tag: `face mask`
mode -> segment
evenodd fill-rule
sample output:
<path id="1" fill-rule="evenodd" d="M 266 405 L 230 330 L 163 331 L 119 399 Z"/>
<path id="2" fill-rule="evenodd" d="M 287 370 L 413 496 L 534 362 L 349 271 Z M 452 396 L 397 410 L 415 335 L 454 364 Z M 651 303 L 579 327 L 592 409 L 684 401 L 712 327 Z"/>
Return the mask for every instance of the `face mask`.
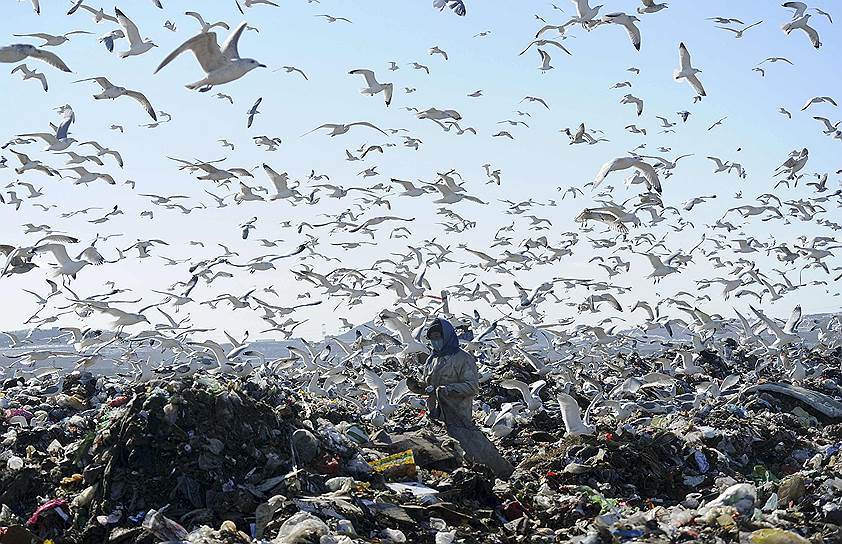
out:
<path id="1" fill-rule="evenodd" d="M 432 339 L 431 342 L 433 349 L 437 352 L 441 351 L 445 344 L 443 339 Z"/>

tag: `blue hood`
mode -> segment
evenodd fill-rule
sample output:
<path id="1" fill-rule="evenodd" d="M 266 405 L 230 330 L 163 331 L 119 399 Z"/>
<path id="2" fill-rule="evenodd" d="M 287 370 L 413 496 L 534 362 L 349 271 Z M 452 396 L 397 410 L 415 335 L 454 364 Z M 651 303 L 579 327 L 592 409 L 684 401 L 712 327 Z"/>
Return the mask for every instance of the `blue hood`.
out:
<path id="1" fill-rule="evenodd" d="M 444 341 L 444 345 L 441 350 L 433 353 L 432 356 L 437 357 L 442 356 L 453 355 L 459 351 L 459 339 L 452 324 L 448 321 L 440 318 L 436 318 L 442 329 L 442 337 Z"/>

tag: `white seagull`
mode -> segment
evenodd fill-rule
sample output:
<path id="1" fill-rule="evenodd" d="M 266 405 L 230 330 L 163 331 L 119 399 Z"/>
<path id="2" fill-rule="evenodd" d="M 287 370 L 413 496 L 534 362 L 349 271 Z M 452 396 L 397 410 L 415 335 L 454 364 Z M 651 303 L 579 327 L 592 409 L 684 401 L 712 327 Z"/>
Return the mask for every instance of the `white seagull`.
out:
<path id="1" fill-rule="evenodd" d="M 19 65 L 14 68 L 11 72 L 13 74 L 17 72 L 21 72 L 24 81 L 30 79 L 36 79 L 40 81 L 45 92 L 48 91 L 48 83 L 45 74 L 38 72 L 34 70 L 30 70 L 25 63 Z"/>
<path id="2" fill-rule="evenodd" d="M 220 21 L 210 24 L 203 19 L 202 15 L 197 12 L 193 11 L 188 11 L 184 13 L 186 16 L 190 16 L 194 18 L 198 21 L 201 26 L 201 31 L 205 33 L 209 32 L 215 27 L 220 27 L 226 30 L 230 30 L 229 26 L 224 22 Z"/>
<path id="3" fill-rule="evenodd" d="M 661 194 L 662 189 L 658 175 L 653 166 L 646 163 L 639 157 L 635 156 L 630 157 L 623 157 L 615 159 L 604 164 L 598 172 L 593 184 L 594 190 L 601 183 L 610 172 L 628 169 L 633 167 L 640 170 L 647 182 L 647 188 L 654 189 Z"/>
<path id="4" fill-rule="evenodd" d="M 538 52 L 539 52 L 542 64 L 539 68 L 542 72 L 546 72 L 554 67 L 550 65 L 551 60 L 551 56 L 547 52 L 542 49 L 538 48 Z"/>
<path id="5" fill-rule="evenodd" d="M 593 20 L 597 15 L 602 6 L 600 5 L 590 8 L 588 0 L 570 0 L 577 6 L 577 15 L 571 19 L 571 23 L 579 23 L 585 26 L 589 23 L 592 23 Z"/>
<path id="6" fill-rule="evenodd" d="M 678 80 L 683 78 L 687 80 L 699 96 L 706 96 L 706 94 L 702 84 L 697 77 L 696 74 L 702 71 L 692 67 L 690 55 L 683 41 L 679 46 L 680 68 L 679 70 L 674 71 L 674 79 Z"/>
<path id="7" fill-rule="evenodd" d="M 102 87 L 102 92 L 92 96 L 96 99 L 115 99 L 122 96 L 126 96 L 134 99 L 140 103 L 153 120 L 157 120 L 157 116 L 153 107 L 147 98 L 142 93 L 114 85 L 106 77 L 95 77 L 93 78 L 88 78 L 76 81 L 75 83 L 87 81 L 95 81 Z"/>
<path id="8" fill-rule="evenodd" d="M 328 134 L 332 137 L 347 133 L 353 126 L 366 126 L 376 130 L 387 136 L 388 134 L 374 125 L 368 122 L 363 121 L 361 122 L 355 122 L 347 124 L 331 123 L 325 123 L 306 133 L 304 135 L 309 134 L 323 128 L 327 128 L 332 131 Z"/>
<path id="9" fill-rule="evenodd" d="M 785 24 L 780 28 L 788 35 L 794 30 L 802 30 L 809 38 L 814 48 L 819 49 L 822 44 L 817 31 L 808 24 L 809 19 L 812 15 L 806 14 Z"/>
<path id="10" fill-rule="evenodd" d="M 801 112 L 805 110 L 809 107 L 814 104 L 824 103 L 828 103 L 834 106 L 838 106 L 834 99 L 828 96 L 817 96 L 809 99 L 801 109 Z"/>
<path id="11" fill-rule="evenodd" d="M 289 188 L 288 183 L 289 179 L 287 173 L 280 174 L 264 163 L 263 166 L 264 170 L 275 188 L 276 194 L 269 197 L 271 201 L 293 197 L 301 196 L 297 190 Z"/>
<path id="12" fill-rule="evenodd" d="M 364 69 L 354 69 L 349 72 L 350 75 L 362 75 L 365 79 L 367 87 L 360 90 L 362 95 L 372 96 L 381 92 L 384 92 L 385 101 L 386 107 L 390 105 L 392 99 L 393 89 L 393 83 L 388 83 L 382 84 L 377 81 L 374 73 L 372 70 Z"/>
<path id="13" fill-rule="evenodd" d="M 71 277 L 75 279 L 78 272 L 87 265 L 100 265 L 105 261 L 101 254 L 92 246 L 86 249 L 74 260 L 70 258 L 64 245 L 59 243 L 48 243 L 35 248 L 35 252 L 40 253 L 51 253 L 58 264 L 53 269 L 53 276 Z"/>
<path id="14" fill-rule="evenodd" d="M 72 72 L 69 68 L 58 56 L 51 52 L 43 50 L 28 44 L 14 44 L 6 46 L 0 47 L 0 62 L 7 63 L 16 63 L 29 57 L 43 61 L 65 72 Z"/>
<path id="15" fill-rule="evenodd" d="M 214 86 L 237 80 L 253 69 L 266 66 L 253 59 L 240 57 L 238 50 L 238 42 L 246 26 L 246 22 L 242 22 L 229 36 L 220 49 L 215 32 L 201 33 L 187 40 L 164 59 L 155 71 L 155 74 L 182 53 L 189 50 L 193 52 L 205 73 L 206 77 L 194 83 L 186 85 L 188 89 L 204 92 L 209 90 Z"/>
<path id="16" fill-rule="evenodd" d="M 607 23 L 612 23 L 622 25 L 626 30 L 636 50 L 640 51 L 641 45 L 641 37 L 640 32 L 634 23 L 641 20 L 635 16 L 631 16 L 621 12 L 606 14 L 602 20 Z"/>
<path id="17" fill-rule="evenodd" d="M 573 436 L 582 435 L 592 435 L 595 431 L 595 427 L 591 425 L 586 425 L 583 420 L 581 414 L 581 410 L 573 397 L 565 393 L 561 392 L 557 394 L 557 400 L 561 409 L 562 419 L 565 425 L 567 435 Z"/>
<path id="18" fill-rule="evenodd" d="M 528 409 L 534 411 L 542 406 L 542 401 L 539 396 L 540 391 L 546 384 L 546 380 L 539 380 L 528 385 L 521 381 L 514 379 L 505 379 L 500 382 L 500 386 L 504 388 L 519 391 Z"/>
<path id="19" fill-rule="evenodd" d="M 68 37 L 75 34 L 93 34 L 87 31 L 77 30 L 78 31 L 73 31 L 60 35 L 53 35 L 45 33 L 17 34 L 12 34 L 17 37 L 32 37 L 42 39 L 45 43 L 41 44 L 41 47 L 52 46 L 58 46 L 70 40 Z"/>
<path id="20" fill-rule="evenodd" d="M 141 37 L 137 27 L 119 8 L 115 8 L 116 17 L 118 22 L 123 29 L 130 46 L 128 50 L 120 52 L 119 56 L 123 58 L 140 55 L 147 52 L 152 48 L 158 46 L 150 40 L 145 40 Z"/>

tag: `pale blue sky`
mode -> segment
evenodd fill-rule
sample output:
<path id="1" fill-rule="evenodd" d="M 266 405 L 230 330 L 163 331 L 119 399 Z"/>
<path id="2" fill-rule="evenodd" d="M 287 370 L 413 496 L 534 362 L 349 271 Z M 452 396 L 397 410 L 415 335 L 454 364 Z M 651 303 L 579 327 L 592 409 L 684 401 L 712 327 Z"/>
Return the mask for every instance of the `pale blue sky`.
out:
<path id="1" fill-rule="evenodd" d="M 683 214 L 697 229 L 669 235 L 670 250 L 687 249 L 729 207 L 747 203 L 774 186 L 773 171 L 793 148 L 810 148 L 809 172 L 831 172 L 831 187 L 838 188 L 841 142 L 824 137 L 812 115 L 840 119 L 839 109 L 824 104 L 799 112 L 808 97 L 839 94 L 840 32 L 821 15 L 812 17 L 825 45 L 817 52 L 801 32 L 786 36 L 779 27 L 791 16 L 778 2 L 672 1 L 667 11 L 641 16 L 642 50 L 636 53 L 622 27 L 608 24 L 589 33 L 574 27 L 565 43 L 572 57 L 549 46 L 554 69 L 542 75 L 536 50 L 517 56 L 542 24 L 534 14 L 560 25 L 574 12 L 574 3 L 558 0 L 564 15 L 545 2 L 468 1 L 467 18 L 432 9 L 430 0 L 393 2 L 280 0 L 281 8 L 259 6 L 240 14 L 232 1 L 196 2 L 165 0 L 163 12 L 144 0 L 122 1 L 120 7 L 159 47 L 139 57 L 120 59 L 95 41 L 117 25 L 95 24 L 87 14 L 64 15 L 69 2 L 43 0 L 42 16 L 35 16 L 29 2 L 4 2 L 0 43 L 16 43 L 13 33 L 92 31 L 54 49 L 75 72 L 67 75 L 35 60 L 26 63 L 47 75 L 51 90 L 44 94 L 37 83 L 4 74 L 0 90 L 5 104 L 1 140 L 19 133 L 46 130 L 59 104 L 72 104 L 77 116 L 72 135 L 80 140 L 94 139 L 124 154 L 126 169 L 105 164 L 118 181 L 136 180 L 138 193 L 183 194 L 214 206 L 202 189 L 226 193 L 181 171 L 166 156 L 208 160 L 229 157 L 225 165 L 251 168 L 265 162 L 303 182 L 312 167 L 343 187 L 388 182 L 389 177 L 431 180 L 435 173 L 455 168 L 465 177 L 469 191 L 492 205 L 458 204 L 453 209 L 482 226 L 457 238 L 441 234 L 432 198 L 392 198 L 394 216 L 414 217 L 412 245 L 428 237 L 485 250 L 494 231 L 516 217 L 502 214 L 498 199 L 559 199 L 556 187 L 584 186 L 607 160 L 623 155 L 643 141 L 651 155 L 662 145 L 673 148 L 666 157 L 693 152 L 664 183 L 664 203 L 677 206 L 691 196 L 717 193 L 720 198 Z M 118 204 L 126 214 L 100 226 L 87 223 L 97 212 L 64 220 L 26 204 L 18 211 L 0 207 L 1 242 L 20 244 L 37 238 L 22 235 L 21 223 L 47 224 L 89 240 L 97 233 L 125 232 L 125 236 L 100 245 L 107 259 L 140 238 L 163 238 L 173 243 L 151 253 L 170 257 L 215 255 L 209 244 L 218 241 L 238 248 L 243 258 L 294 248 L 303 239 L 279 222 L 310 220 L 318 213 L 335 213 L 351 206 L 351 199 L 333 200 L 323 194 L 318 207 L 290 206 L 287 202 L 261 203 L 182 214 L 153 206 L 126 187 L 96 183 L 84 188 L 29 172 L 19 178 L 45 187 L 47 195 L 35 202 L 59 204 L 60 211 Z M 198 24 L 183 11 L 199 10 L 208 21 L 249 22 L 261 31 L 244 33 L 239 51 L 270 66 L 203 95 L 183 88 L 203 75 L 194 58 L 185 54 L 154 76 L 153 70 L 167 53 L 198 31 Z M 147 304 L 161 299 L 145 289 L 161 289 L 188 276 L 184 268 L 162 267 L 160 259 L 133 259 L 83 272 L 75 284 L 81 294 L 95 292 L 108 278 L 134 290 Z M 137 126 L 151 121 L 133 100 L 94 101 L 97 84 L 71 82 L 96 75 L 145 93 L 156 109 L 173 114 L 173 121 L 151 130 Z M 36 307 L 22 288 L 42 290 L 42 272 L 0 281 L 0 293 L 11 309 L 0 314 L 0 328 L 16 329 Z M 267 285 L 302 289 L 287 270 L 290 261 L 273 273 L 246 274 L 195 290 L 196 301 Z M 379 246 L 343 252 L 327 243 L 363 239 L 357 235 L 320 233 L 324 250 L 359 268 L 393 251 L 405 251 L 406 240 L 388 240 L 385 228 L 378 235 Z M 607 278 L 586 261 L 595 254 L 587 245 L 585 233 L 574 257 L 518 276 L 531 286 L 555 276 Z M 406 128 L 424 143 L 418 152 L 363 127 L 333 139 L 319 133 L 300 135 L 323 123 L 368 120 L 384 128 Z M 455 108 L 481 134 L 456 136 L 401 109 L 405 106 Z M 746 221 L 745 233 L 765 241 L 770 234 L 790 244 L 797 235 L 834 235 L 830 230 L 795 220 L 791 223 Z M 577 228 L 571 219 L 593 200 L 591 192 L 532 212 L 553 221 L 550 240 Z M 190 305 L 196 324 L 257 331 L 263 324 L 254 317 Z M 681 40 L 687 45 L 709 96 L 695 105 L 689 85 L 672 81 Z M 775 308 L 781 314 L 800 301 L 808 312 L 836 310 L 839 298 L 828 298 L 825 287 L 810 287 L 789 296 Z M 361 96 L 362 78 L 346 75 L 353 68 L 369 68 L 398 89 L 388 110 L 381 97 Z M 687 272 L 664 279 L 657 292 L 663 295 L 694 288 L 694 280 L 721 274 L 698 260 Z M 642 278 L 651 270 L 645 258 L 636 256 L 631 273 L 616 283 L 637 288 L 625 301 L 651 297 L 654 287 Z M 581 123 L 606 132 L 609 144 L 569 146 L 560 129 Z M 332 302 L 296 314 L 310 319 L 304 333 L 337 328 Z M 390 141 L 399 145 L 363 162 L 345 162 L 343 150 Z M 736 17 L 747 23 L 765 21 L 738 40 L 705 17 Z M 744 182 L 733 175 L 714 175 L 707 154 L 742 163 L 750 175 Z M 353 321 L 367 319 L 376 309 L 391 306 L 391 297 L 379 297 L 360 307 L 338 312 Z M 676 112 L 687 108 L 693 115 L 672 134 L 659 134 L 657 114 L 678 121 Z M 618 202 L 637 195 L 640 187 L 624 188 L 625 171 L 607 178 Z M 264 134 L 284 139 L 279 151 L 268 153 L 253 145 L 251 137 Z M 503 186 L 486 185 L 481 165 L 488 162 L 503 172 Z M 58 168 L 61 158 L 40 153 L 41 143 L 15 147 Z M 462 271 L 453 266 L 443 274 L 427 274 L 435 289 L 455 280 Z M 258 215 L 258 228 L 246 243 L 240 240 L 237 224 Z M 644 116 L 636 118 L 633 106 L 618 103 L 627 91 L 645 100 Z M 636 10 L 640 2 L 606 0 L 602 13 Z M 252 130 L 245 127 L 245 112 L 259 95 L 264 99 Z M 765 64 L 765 78 L 750 69 L 769 56 L 784 56 L 796 64 Z M 809 197 L 813 191 L 800 184 L 798 189 L 776 191 L 783 198 Z M 540 96 L 550 104 L 549 112 L 537 104 L 518 104 L 525 95 Z M 256 244 L 262 237 L 286 239 L 278 251 Z M 310 78 L 273 71 L 283 65 L 300 66 Z M 382 175 L 362 181 L 356 173 L 375 164 Z M 622 127 L 634 123 L 649 130 L 647 138 L 626 132 Z M 530 129 L 495 124 L 502 119 L 525 119 Z M 449 53 L 450 61 L 426 53 L 435 44 Z M 315 15 L 324 13 L 351 19 L 330 24 Z M 729 305 L 715 300 L 705 309 L 726 313 Z M 431 67 L 429 76 L 407 65 L 414 60 Z M 520 218 L 517 242 L 527 235 L 528 220 Z M 274 303 L 293 303 L 295 291 L 285 291 L 281 301 L 268 297 Z M 214 97 L 217 90 L 234 96 L 234 106 Z M 517 140 L 489 137 L 498 130 L 509 130 Z M 222 137 L 238 145 L 233 153 L 216 142 Z M 631 80 L 633 88 L 608 90 L 613 83 Z M 17 179 L 10 168 L 0 172 L 5 183 Z M 268 185 L 261 169 L 249 183 Z M 206 241 L 206 250 L 185 244 L 190 239 Z M 154 222 L 138 216 L 145 209 L 154 209 Z M 125 126 L 125 135 L 107 129 L 113 122 Z M 175 34 L 162 27 L 168 18 L 178 26 Z M 804 279 L 827 279 L 821 272 L 809 271 Z M 812 2 L 836 15 L 832 2 Z M 571 308 L 552 309 L 550 315 L 571 315 Z M 706 130 L 715 120 L 727 116 L 724 126 Z M 793 113 L 792 121 L 777 112 L 781 106 Z M 389 60 L 401 65 L 395 73 L 386 70 Z M 498 278 L 512 295 L 511 278 Z M 778 264 L 759 255 L 765 269 Z M 745 197 L 740 203 L 730 198 L 740 189 Z M 515 116 L 516 109 L 532 113 L 532 118 Z M 633 65 L 641 69 L 639 77 L 625 70 Z M 328 271 L 334 264 L 318 263 L 317 270 Z M 828 219 L 840 218 L 832 203 Z M 465 96 L 482 88 L 481 99 Z M 659 237 L 671 229 L 650 229 Z M 485 39 L 472 36 L 488 29 Z M 407 96 L 404 86 L 418 89 Z M 585 292 L 568 295 L 583 300 Z"/>

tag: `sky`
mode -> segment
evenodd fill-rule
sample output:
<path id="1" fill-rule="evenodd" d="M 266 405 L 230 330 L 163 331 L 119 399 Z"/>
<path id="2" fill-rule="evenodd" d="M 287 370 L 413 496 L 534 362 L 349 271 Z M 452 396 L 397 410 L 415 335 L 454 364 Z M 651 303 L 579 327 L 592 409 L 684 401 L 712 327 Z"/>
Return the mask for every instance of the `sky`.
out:
<path id="1" fill-rule="evenodd" d="M 320 249 L 336 261 L 309 263 L 322 273 L 339 266 L 362 268 L 429 238 L 449 246 L 463 263 L 476 263 L 458 244 L 497 255 L 502 248 L 488 249 L 497 228 L 516 222 L 516 241 L 545 234 L 556 246 L 564 233 L 580 229 L 573 219 L 585 206 L 594 206 L 594 192 L 563 200 L 557 188 L 584 187 L 604 163 L 646 142 L 644 153 L 670 157 L 688 153 L 664 185 L 664 203 L 676 207 L 692 196 L 717 194 L 717 198 L 681 215 L 695 226 L 678 233 L 666 226 L 633 228 L 631 235 L 647 232 L 666 237 L 669 251 L 688 250 L 730 208 L 772 191 L 787 200 L 815 196 L 809 187 L 775 189 L 774 171 L 793 149 L 810 148 L 807 172 L 830 172 L 829 188 L 839 188 L 840 142 L 824 136 L 813 115 L 839 120 L 838 109 L 824 103 L 799 112 L 809 97 L 837 94 L 842 78 L 837 67 L 842 47 L 836 27 L 818 13 L 811 18 L 824 44 L 816 51 L 802 32 L 785 35 L 780 27 L 792 13 L 777 2 L 673 1 L 665 11 L 641 16 L 642 51 L 636 52 L 620 25 L 568 29 L 565 44 L 572 56 L 548 45 L 553 69 L 541 74 L 536 48 L 518 56 L 544 22 L 563 23 L 574 13 L 575 4 L 525 1 L 469 0 L 466 18 L 433 9 L 429 0 L 394 2 L 281 0 L 280 7 L 256 6 L 239 13 L 233 1 L 198 2 L 163 0 L 164 11 L 145 0 L 121 1 L 119 6 L 158 47 L 140 56 L 121 59 L 95 40 L 117 26 L 107 22 L 97 24 L 84 12 L 65 16 L 69 2 L 45 0 L 39 17 L 28 2 L 4 2 L 0 44 L 40 42 L 12 34 L 90 30 L 53 49 L 74 71 L 68 75 L 30 58 L 26 64 L 46 74 L 51 88 L 44 94 L 38 82 L 4 74 L 0 80 L 4 111 L 0 141 L 21 133 L 47 131 L 59 105 L 71 104 L 77 117 L 71 135 L 81 141 L 95 140 L 122 153 L 126 167 L 89 168 L 113 174 L 119 185 L 80 185 L 30 172 L 17 177 L 11 168 L 0 170 L 3 185 L 21 180 L 45 187 L 45 195 L 15 208 L 0 206 L 0 244 L 33 244 L 39 234 L 24 234 L 22 224 L 46 225 L 82 238 L 77 253 L 98 234 L 123 234 L 96 245 L 108 260 L 140 239 L 163 239 L 170 244 L 152 249 L 153 256 L 86 268 L 72 284 L 79 295 L 103 292 L 106 280 L 133 291 L 123 296 L 143 300 L 130 308 L 157 302 L 172 283 L 189 279 L 185 264 L 165 267 L 158 255 L 174 259 L 214 257 L 219 242 L 240 253 L 240 263 L 258 255 L 286 253 L 307 239 L 281 223 L 315 222 L 353 206 L 354 196 L 334 200 L 321 192 L 318 206 L 293 206 L 287 200 L 217 208 L 205 189 L 221 196 L 233 192 L 196 179 L 167 157 L 224 161 L 227 167 L 257 168 L 249 185 L 270 185 L 258 165 L 265 163 L 310 187 L 310 169 L 345 187 L 388 183 L 389 178 L 432 181 L 436 173 L 457 169 L 469 192 L 490 204 L 463 202 L 450 207 L 479 226 L 457 235 L 443 232 L 432 197 L 391 198 L 392 210 L 365 210 L 361 219 L 386 213 L 410 219 L 411 240 L 388 239 L 389 228 L 380 228 L 375 244 L 345 251 L 329 243 L 372 240 L 365 235 L 319 231 Z M 247 22 L 259 31 L 245 31 L 238 51 L 269 66 L 209 92 L 198 93 L 183 86 L 203 77 L 196 60 L 186 53 L 156 74 L 152 74 L 165 55 L 200 29 L 184 11 L 199 10 L 207 21 Z M 319 293 L 294 280 L 295 261 L 281 261 L 277 271 L 244 273 L 197 288 L 188 310 L 195 324 L 236 332 L 261 330 L 263 324 L 256 315 L 197 304 L 223 293 L 239 295 L 255 287 L 275 286 L 280 297 L 261 297 L 279 306 L 320 299 Z M 697 289 L 696 280 L 728 275 L 698 255 L 688 269 L 655 285 L 644 277 L 651 269 L 645 256 L 635 255 L 631 271 L 611 280 L 634 290 L 621 298 L 627 304 Z M 308 321 L 297 331 L 308 336 L 339 331 L 339 315 L 359 323 L 393 302 L 387 293 L 351 308 L 334 298 L 294 314 Z M 46 294 L 42 270 L 0 281 L 0 329 L 17 330 L 38 307 L 25 288 Z M 581 233 L 574 255 L 555 264 L 517 273 L 518 282 L 531 288 L 555 276 L 608 280 L 589 260 L 598 253 L 586 241 L 603 236 L 598 229 Z M 793 242 L 798 236 L 835 235 L 812 222 L 742 221 L 732 212 L 727 218 L 761 241 Z M 174 116 L 154 129 L 139 126 L 152 121 L 132 99 L 94 100 L 98 85 L 75 80 L 105 75 L 114 84 L 142 91 L 156 108 Z M 838 284 L 803 287 L 769 308 L 781 316 L 799 302 L 809 314 L 839 309 Z M 446 133 L 430 121 L 419 120 L 404 107 L 455 109 L 479 135 Z M 685 42 L 709 96 L 696 105 L 689 84 L 674 81 L 679 42 Z M 381 96 L 361 96 L 362 78 L 346 72 L 366 67 L 397 88 L 390 108 Z M 380 127 L 409 130 L 387 138 L 362 126 L 332 139 L 321 131 L 301 136 L 321 124 L 366 120 Z M 151 205 L 140 193 L 187 196 L 210 207 L 186 215 Z M 503 200 L 521 201 L 530 198 L 543 204 L 526 212 L 552 221 L 549 230 L 530 232 L 528 218 L 505 214 Z M 561 129 L 581 124 L 604 131 L 609 143 L 570 146 Z M 458 281 L 464 269 L 458 265 L 427 271 L 433 292 Z M 747 23 L 764 21 L 738 40 L 707 17 L 735 17 Z M 641 187 L 624 187 L 625 171 L 607 178 L 618 203 L 637 196 Z M 748 179 L 714 172 L 709 155 L 743 164 Z M 345 152 L 365 144 L 397 144 L 358 162 L 345 161 Z M 42 142 L 12 147 L 58 168 L 62 158 L 41 152 Z M 725 313 L 750 301 L 722 301 L 713 287 L 705 311 Z M 480 276 L 514 296 L 511 276 L 487 272 Z M 251 140 L 261 134 L 283 139 L 278 151 L 266 152 Z M 543 306 L 547 319 L 577 316 L 574 306 Z M 600 14 L 637 9 L 639 2 L 607 0 Z M 795 65 L 765 63 L 765 78 L 751 69 L 769 56 L 788 57 Z M 628 91 L 644 100 L 643 116 L 619 101 Z M 99 226 L 88 222 L 116 205 L 125 213 Z M 482 164 L 502 171 L 502 185 L 487 185 Z M 264 98 L 252 129 L 246 129 L 246 112 L 258 97 Z M 257 229 L 243 242 L 238 225 L 258 216 Z M 675 134 L 660 134 L 658 114 L 678 123 Z M 750 255 L 768 273 L 778 262 L 761 252 Z M 580 303 L 588 293 L 557 288 L 556 295 Z M 418 152 L 401 144 L 403 133 L 423 141 Z M 104 208 L 67 219 L 58 214 L 87 207 Z M 310 79 L 276 70 L 285 65 L 300 67 Z M 259 238 L 284 239 L 277 248 L 260 248 Z M 380 175 L 363 180 L 357 172 L 376 165 Z M 520 101 L 527 95 L 542 97 L 550 108 Z M 809 270 L 804 280 L 831 280 L 822 272 Z M 328 23 L 320 14 L 348 17 L 352 22 Z M 448 52 L 449 60 L 427 54 L 434 45 Z M 647 129 L 647 137 L 624 130 L 630 123 Z M 526 121 L 529 128 L 497 123 L 509 119 Z M 811 2 L 837 16 L 832 2 Z M 474 305 L 456 302 L 456 312 L 472 312 Z M 490 137 L 499 130 L 508 130 L 516 139 Z M 430 75 L 409 66 L 412 61 L 429 66 Z M 232 95 L 234 105 L 215 97 L 216 91 Z M 681 110 L 692 112 L 686 124 L 677 119 Z M 234 152 L 221 146 L 219 138 L 236 144 Z M 634 321 L 643 315 L 606 313 Z M 827 220 L 840 217 L 831 201 Z M 32 203 L 58 206 L 44 213 Z M 176 33 L 163 28 L 166 20 L 176 23 Z M 632 89 L 609 87 L 630 80 Z M 64 316 L 56 324 L 74 322 L 76 316 Z M 124 126 L 124 133 L 108 129 L 113 123 Z M 709 131 L 707 127 L 725 116 L 723 124 Z M 777 112 L 781 106 L 793 114 L 791 119 Z M 151 221 L 139 214 L 153 209 Z M 391 60 L 401 69 L 386 70 Z M 481 89 L 481 98 L 466 96 Z"/>

